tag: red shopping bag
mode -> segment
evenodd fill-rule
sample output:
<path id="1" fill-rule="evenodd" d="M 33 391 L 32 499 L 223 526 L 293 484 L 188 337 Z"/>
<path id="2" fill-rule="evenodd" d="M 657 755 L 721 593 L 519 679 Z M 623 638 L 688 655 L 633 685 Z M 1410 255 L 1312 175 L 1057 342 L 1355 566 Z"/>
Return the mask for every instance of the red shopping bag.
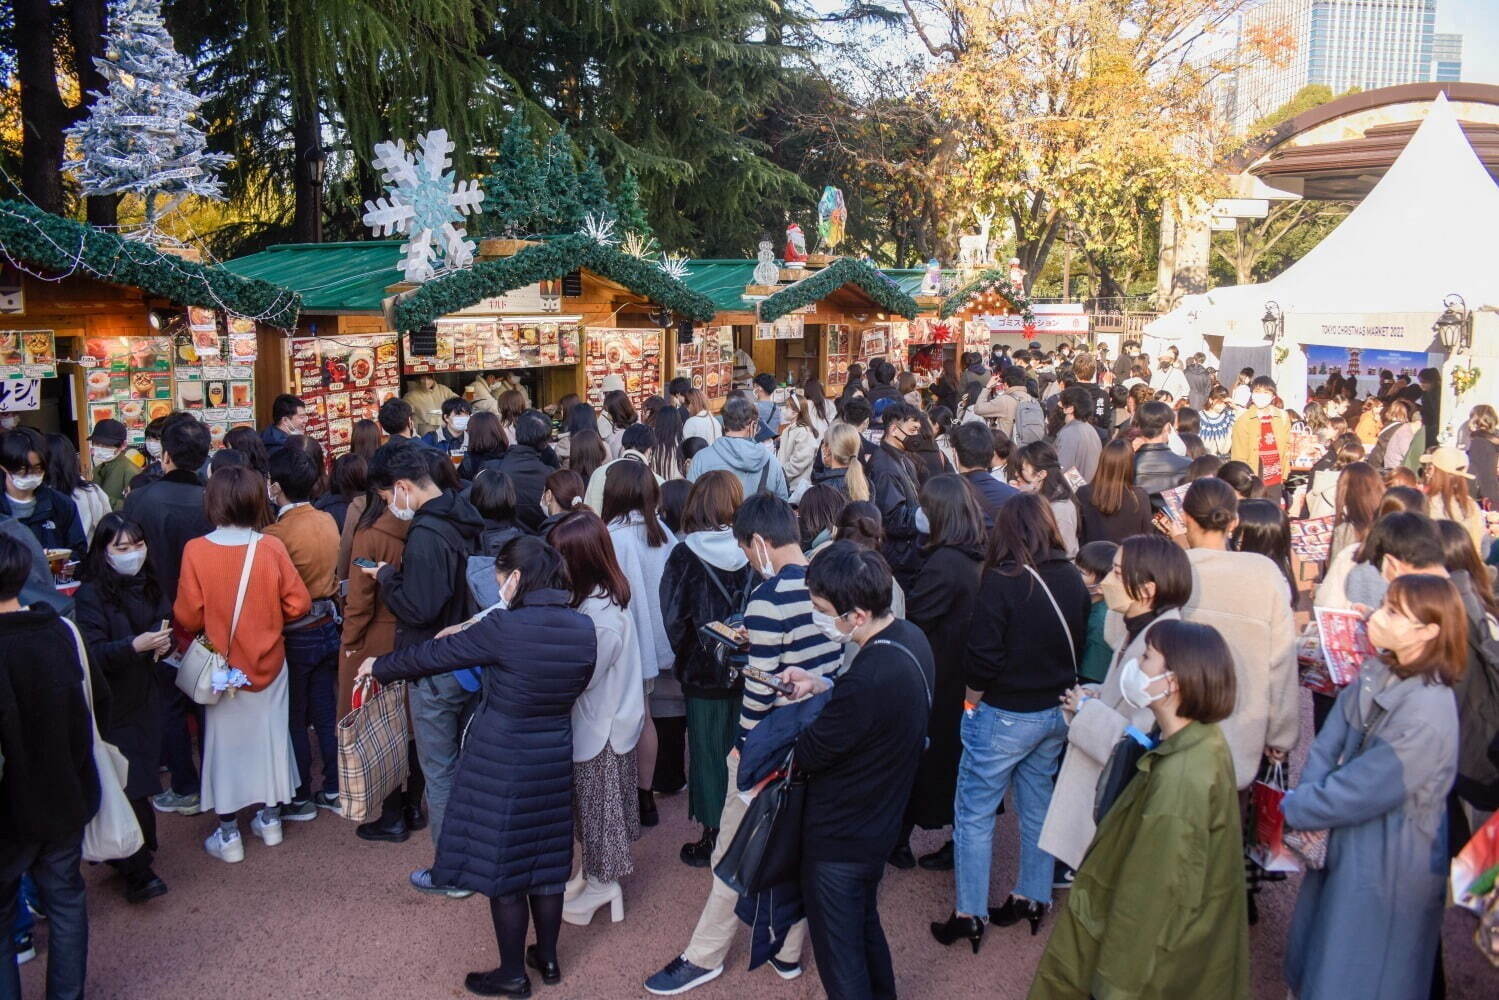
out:
<path id="1" fill-rule="evenodd" d="M 1298 871 L 1301 867 L 1293 853 L 1284 843 L 1284 818 L 1282 804 L 1286 791 L 1284 764 L 1275 763 L 1268 766 L 1251 787 L 1252 840 L 1248 852 L 1251 859 L 1265 871 L 1274 872 Z"/>

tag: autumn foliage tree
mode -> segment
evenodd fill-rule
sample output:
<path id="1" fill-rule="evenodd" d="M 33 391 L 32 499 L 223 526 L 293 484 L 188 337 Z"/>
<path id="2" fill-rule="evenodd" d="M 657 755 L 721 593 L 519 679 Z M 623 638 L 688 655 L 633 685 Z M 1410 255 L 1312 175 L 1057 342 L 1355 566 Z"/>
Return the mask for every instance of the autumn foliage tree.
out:
<path id="1" fill-rule="evenodd" d="M 1030 275 L 1037 275 L 1064 234 L 1104 274 L 1124 257 L 1143 255 L 1152 226 L 1164 206 L 1209 194 L 1213 185 L 1212 168 L 1219 140 L 1213 85 L 1233 66 L 1234 54 L 1224 28 L 1247 0 L 904 0 L 912 28 L 936 63 L 921 87 L 925 98 L 939 108 L 952 135 L 950 168 L 940 173 L 947 217 L 961 225 L 973 206 L 996 210 L 999 239 L 1007 243 Z"/>

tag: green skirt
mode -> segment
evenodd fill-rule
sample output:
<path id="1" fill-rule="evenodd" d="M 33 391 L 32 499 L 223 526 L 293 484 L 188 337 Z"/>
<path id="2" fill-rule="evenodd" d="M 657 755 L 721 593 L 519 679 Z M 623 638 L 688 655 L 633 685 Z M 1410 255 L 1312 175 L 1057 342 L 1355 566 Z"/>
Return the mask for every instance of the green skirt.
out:
<path id="1" fill-rule="evenodd" d="M 726 758 L 735 743 L 741 698 L 707 699 L 690 696 L 686 698 L 688 757 L 689 816 L 709 829 L 718 829 L 727 790 Z"/>

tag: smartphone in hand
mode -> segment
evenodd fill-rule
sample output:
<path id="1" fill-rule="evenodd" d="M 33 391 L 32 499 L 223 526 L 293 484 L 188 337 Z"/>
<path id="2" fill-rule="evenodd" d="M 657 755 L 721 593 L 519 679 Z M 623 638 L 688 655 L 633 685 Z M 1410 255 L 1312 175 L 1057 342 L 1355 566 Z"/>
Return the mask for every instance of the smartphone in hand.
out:
<path id="1" fill-rule="evenodd" d="M 742 631 L 734 628 L 722 622 L 714 621 L 704 625 L 701 629 L 716 641 L 736 651 L 745 651 L 748 647 L 747 638 Z"/>
<path id="2" fill-rule="evenodd" d="M 780 679 L 774 675 L 758 668 L 746 665 L 739 669 L 742 675 L 746 678 L 766 686 L 786 697 L 793 697 L 795 693 L 794 685 Z"/>
<path id="3" fill-rule="evenodd" d="M 379 563 L 366 557 L 357 557 L 352 560 L 353 564 L 362 568 L 376 568 Z"/>

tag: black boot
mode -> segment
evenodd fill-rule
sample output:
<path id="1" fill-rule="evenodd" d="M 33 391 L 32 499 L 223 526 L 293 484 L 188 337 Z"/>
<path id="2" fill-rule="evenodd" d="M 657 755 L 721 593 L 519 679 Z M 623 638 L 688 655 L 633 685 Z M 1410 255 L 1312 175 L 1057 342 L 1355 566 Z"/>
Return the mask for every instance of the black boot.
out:
<path id="1" fill-rule="evenodd" d="M 991 907 L 989 913 L 991 922 L 996 926 L 1010 926 L 1024 920 L 1029 922 L 1032 936 L 1036 935 L 1048 908 L 1047 904 L 1010 896 L 1002 907 Z"/>
<path id="2" fill-rule="evenodd" d="M 924 870 L 939 871 L 949 871 L 954 869 L 954 844 L 953 840 L 949 840 L 937 851 L 921 856 L 917 862 Z"/>
<path id="3" fill-rule="evenodd" d="M 638 787 L 639 821 L 641 827 L 655 827 L 659 821 L 659 814 L 650 789 Z"/>
<path id="4" fill-rule="evenodd" d="M 972 916 L 960 917 L 954 913 L 944 922 L 932 922 L 930 928 L 934 939 L 945 946 L 961 939 L 969 939 L 974 954 L 978 954 L 984 931 L 984 923 L 980 918 Z"/>
<path id="5" fill-rule="evenodd" d="M 553 985 L 560 983 L 562 976 L 559 963 L 555 958 L 549 961 L 542 961 L 537 944 L 527 945 L 525 956 L 525 962 L 527 966 L 539 972 L 543 982 L 548 985 Z"/>
<path id="6" fill-rule="evenodd" d="M 417 832 L 425 829 L 429 825 L 426 811 L 419 801 L 406 804 L 403 808 L 403 820 L 408 831 Z"/>
<path id="7" fill-rule="evenodd" d="M 699 841 L 682 845 L 680 852 L 680 857 L 684 864 L 697 868 L 707 868 L 711 863 L 711 857 L 716 845 L 718 830 L 714 828 L 705 828 Z"/>
<path id="8" fill-rule="evenodd" d="M 902 870 L 910 870 L 916 866 L 916 860 L 909 844 L 904 842 L 897 845 L 891 852 L 887 860 L 890 865 Z"/>

